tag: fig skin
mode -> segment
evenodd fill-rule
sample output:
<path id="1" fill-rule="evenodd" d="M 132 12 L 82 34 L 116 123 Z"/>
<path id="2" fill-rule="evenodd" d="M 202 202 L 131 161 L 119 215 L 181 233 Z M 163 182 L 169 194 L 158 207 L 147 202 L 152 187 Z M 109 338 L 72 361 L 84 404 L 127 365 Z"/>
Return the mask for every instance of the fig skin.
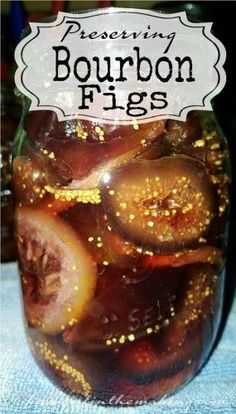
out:
<path id="1" fill-rule="evenodd" d="M 101 183 L 102 201 L 108 218 L 114 227 L 124 238 L 137 244 L 142 248 L 147 247 L 158 253 L 173 252 L 178 251 L 184 248 L 195 247 L 199 244 L 199 239 L 207 233 L 211 221 L 215 213 L 215 202 L 216 196 L 215 191 L 203 164 L 199 161 L 183 155 L 177 155 L 169 157 L 164 157 L 158 160 L 148 160 L 136 159 L 114 170 L 108 183 Z"/>

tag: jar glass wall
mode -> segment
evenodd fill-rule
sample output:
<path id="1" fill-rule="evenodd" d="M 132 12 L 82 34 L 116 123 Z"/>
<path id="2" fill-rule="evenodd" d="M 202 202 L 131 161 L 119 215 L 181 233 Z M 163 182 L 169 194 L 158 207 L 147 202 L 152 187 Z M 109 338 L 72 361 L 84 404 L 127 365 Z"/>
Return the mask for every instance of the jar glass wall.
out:
<path id="1" fill-rule="evenodd" d="M 227 143 L 211 112 L 190 112 L 185 122 L 169 120 L 142 124 L 134 123 L 128 126 L 98 124 L 82 120 L 58 122 L 56 114 L 50 111 L 26 112 L 16 137 L 13 167 L 13 177 L 16 206 L 15 212 L 19 261 L 27 334 L 31 349 L 39 365 L 51 379 L 66 390 L 77 395 L 104 401 L 111 405 L 116 395 L 132 402 L 156 400 L 174 391 L 192 378 L 205 361 L 215 339 L 221 315 L 224 275 L 228 204 L 229 162 Z"/>

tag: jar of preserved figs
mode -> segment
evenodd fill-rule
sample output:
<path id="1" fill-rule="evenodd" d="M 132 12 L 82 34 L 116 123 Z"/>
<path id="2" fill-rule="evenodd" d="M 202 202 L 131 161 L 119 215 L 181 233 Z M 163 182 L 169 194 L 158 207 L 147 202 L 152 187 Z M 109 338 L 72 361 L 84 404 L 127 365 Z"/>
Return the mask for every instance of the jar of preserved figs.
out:
<path id="1" fill-rule="evenodd" d="M 123 402 L 134 403 L 156 400 L 173 392 L 192 378 L 201 367 L 208 356 L 217 333 L 221 313 L 223 292 L 228 201 L 229 163 L 227 144 L 214 118 L 214 114 L 209 112 L 189 113 L 185 122 L 169 120 L 142 124 L 135 123 L 127 126 L 102 124 L 78 119 L 58 122 L 56 113 L 49 111 L 26 112 L 16 135 L 13 173 L 16 207 L 15 211 L 17 240 L 27 335 L 31 349 L 39 365 L 54 382 L 71 393 L 110 404 Z"/>

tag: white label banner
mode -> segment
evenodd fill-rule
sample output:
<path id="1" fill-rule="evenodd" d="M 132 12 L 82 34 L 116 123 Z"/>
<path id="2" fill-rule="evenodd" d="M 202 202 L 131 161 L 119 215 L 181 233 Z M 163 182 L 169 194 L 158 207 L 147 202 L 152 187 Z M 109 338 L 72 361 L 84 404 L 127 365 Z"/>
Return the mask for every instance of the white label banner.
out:
<path id="1" fill-rule="evenodd" d="M 211 34 L 212 23 L 192 23 L 187 20 L 185 12 L 170 14 L 162 14 L 146 10 L 111 8 L 76 14 L 59 12 L 56 19 L 49 23 L 30 23 L 31 33 L 20 42 L 16 49 L 15 55 L 18 66 L 14 80 L 19 90 L 31 100 L 30 110 L 55 110 L 60 121 L 73 118 L 96 120 L 101 122 L 130 124 L 134 119 L 142 123 L 165 118 L 185 120 L 187 113 L 192 110 L 211 110 L 211 99 L 221 91 L 226 81 L 223 65 L 226 56 L 224 45 Z"/>

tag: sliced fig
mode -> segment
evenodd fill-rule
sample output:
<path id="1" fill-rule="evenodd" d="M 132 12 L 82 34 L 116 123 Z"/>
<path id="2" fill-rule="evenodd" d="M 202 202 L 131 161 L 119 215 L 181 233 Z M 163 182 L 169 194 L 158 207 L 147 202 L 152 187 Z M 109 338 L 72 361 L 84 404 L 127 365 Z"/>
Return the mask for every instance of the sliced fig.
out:
<path id="1" fill-rule="evenodd" d="M 187 282 L 185 269 L 169 268 L 159 270 L 157 269 L 145 269 L 141 271 L 135 269 L 127 269 L 122 271 L 113 266 L 107 266 L 99 275 L 97 283 L 97 289 L 94 297 L 89 303 L 85 317 L 79 323 L 68 329 L 64 332 L 64 340 L 72 346 L 79 350 L 84 349 L 93 351 L 95 349 L 105 349 L 109 350 L 115 347 L 123 346 L 136 338 L 145 335 L 148 327 L 163 323 L 165 319 L 170 317 L 172 311 L 172 307 L 177 305 L 177 301 L 181 301 L 185 287 Z"/>
<path id="2" fill-rule="evenodd" d="M 72 119 L 70 120 L 59 122 L 56 113 L 52 111 L 31 111 L 26 114 L 24 125 L 26 130 L 32 142 L 43 144 L 47 142 L 50 138 L 54 138 L 60 141 L 64 140 L 68 138 L 84 141 L 91 143 L 99 143 L 108 142 L 118 138 L 123 138 L 130 139 L 138 130 L 138 135 L 141 135 L 144 140 L 149 136 L 147 131 L 157 127 L 163 132 L 164 125 L 164 121 L 145 124 L 134 123 L 129 125 L 122 125 L 118 123 L 113 125 L 111 124 L 93 122 L 85 120 Z"/>
<path id="3" fill-rule="evenodd" d="M 186 266 L 185 270 L 189 275 L 188 289 L 185 290 L 185 294 L 175 317 L 162 329 L 156 334 L 151 334 L 145 338 L 141 338 L 120 348 L 116 354 L 119 365 L 117 369 L 117 378 L 112 381 L 112 395 L 123 395 L 122 401 L 139 401 L 146 402 L 150 400 L 161 398 L 174 391 L 192 377 L 206 359 L 215 336 L 217 329 L 213 322 L 215 318 L 214 307 L 219 305 L 217 292 L 221 287 L 223 279 L 219 277 L 218 281 L 213 268 L 209 265 Z"/>
<path id="4" fill-rule="evenodd" d="M 25 313 L 30 325 L 48 334 L 54 334 L 77 322 L 84 314 L 86 305 L 93 295 L 95 290 L 97 270 L 94 262 L 76 234 L 70 227 L 57 217 L 51 217 L 43 212 L 26 208 L 18 208 L 16 212 L 16 229 L 18 250 L 24 298 Z"/>
<path id="5" fill-rule="evenodd" d="M 175 251 L 188 246 L 194 246 L 199 243 L 199 238 L 206 234 L 213 216 L 215 205 L 214 201 L 215 195 L 212 185 L 202 163 L 190 157 L 179 155 L 180 156 L 165 157 L 158 160 L 146 160 L 138 159 L 118 168 L 114 171 L 108 183 L 101 185 L 102 198 L 104 202 L 106 213 L 117 230 L 129 240 L 136 242 L 141 247 L 148 246 L 160 252 L 169 251 Z"/>
<path id="6" fill-rule="evenodd" d="M 181 353 L 179 350 L 178 343 L 181 342 L 181 336 L 176 338 L 178 341 L 176 345 L 176 349 L 161 351 L 158 348 L 158 343 L 153 342 L 150 338 L 143 338 L 138 340 L 134 343 L 121 350 L 120 355 L 120 367 L 124 376 L 137 384 L 146 384 L 153 380 L 172 376 L 176 374 L 187 366 L 190 359 L 192 361 L 200 358 L 201 352 L 201 345 L 202 337 L 195 332 L 188 340 L 188 348 L 186 345 L 181 348 Z M 162 347 L 162 338 L 160 337 L 159 340 Z M 168 346 L 167 341 L 164 345 Z"/>
<path id="7" fill-rule="evenodd" d="M 109 395 L 109 401 L 114 401 L 116 405 L 120 403 L 123 406 L 142 404 L 153 401 L 158 401 L 167 396 L 171 394 L 179 388 L 185 383 L 193 377 L 194 372 L 196 372 L 199 367 L 199 363 L 198 360 L 193 360 L 191 364 L 188 365 L 182 370 L 176 374 L 170 376 L 157 379 L 145 384 L 138 384 L 131 381 L 124 377 L 113 384 L 112 385 L 112 395 Z M 123 396 L 121 400 L 118 399 L 119 396 Z M 114 395 L 118 397 L 114 398 Z"/>
<path id="8" fill-rule="evenodd" d="M 41 153 L 39 154 L 38 146 L 34 141 L 32 145 L 33 150 L 37 152 L 44 161 L 46 169 L 51 171 L 51 173 L 57 176 L 59 180 L 77 180 L 72 186 L 86 188 L 95 187 L 103 174 L 139 154 L 146 149 L 148 144 L 158 137 L 164 130 L 165 121 L 160 121 L 138 126 L 140 129 L 135 129 L 131 126 L 117 127 L 117 132 L 112 131 L 112 138 L 108 139 L 104 139 L 104 142 L 99 142 L 80 139 L 73 137 L 59 139 L 49 134 L 43 144 Z"/>
<path id="9" fill-rule="evenodd" d="M 207 264 L 206 265 L 198 264 L 198 265 L 186 267 L 186 271 L 189 275 L 188 284 L 182 301 L 180 302 L 175 315 L 167 326 L 163 327 L 158 334 L 153 334 L 148 337 L 139 339 L 132 344 L 126 346 L 119 352 L 120 366 L 125 376 L 132 379 L 137 383 L 150 381 L 152 379 L 173 375 L 188 365 L 188 361 L 190 361 L 201 358 L 205 348 L 208 348 L 215 335 L 212 328 L 212 314 L 214 306 L 218 299 L 216 293 L 216 284 L 218 276 L 215 272 L 213 267 Z"/>

